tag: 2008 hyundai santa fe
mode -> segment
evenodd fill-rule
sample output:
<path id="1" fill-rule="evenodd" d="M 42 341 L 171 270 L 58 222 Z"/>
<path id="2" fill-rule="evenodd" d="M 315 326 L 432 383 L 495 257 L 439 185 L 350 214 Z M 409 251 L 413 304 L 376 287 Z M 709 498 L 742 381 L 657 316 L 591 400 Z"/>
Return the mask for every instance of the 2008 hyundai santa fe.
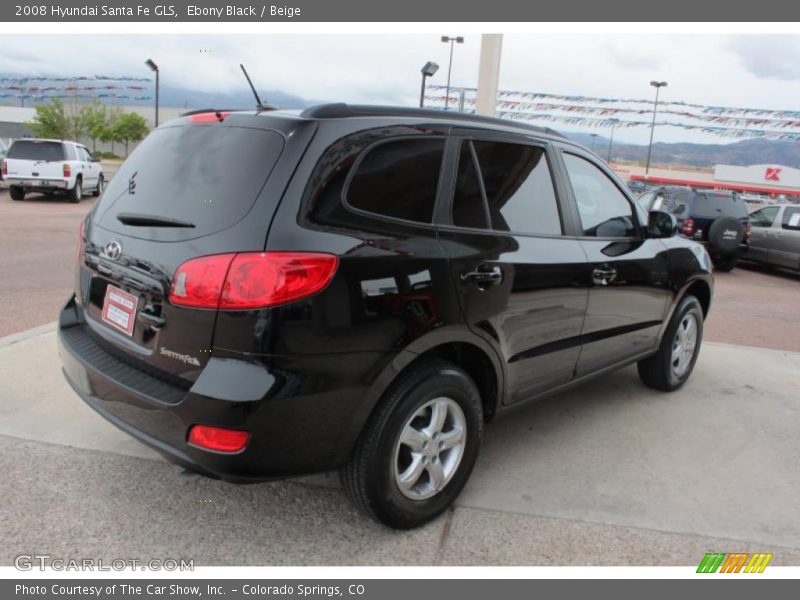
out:
<path id="1" fill-rule="evenodd" d="M 596 156 L 549 130 L 500 120 L 444 112 L 332 104 L 295 113 L 277 110 L 191 113 L 158 127 L 126 160 L 81 226 L 75 293 L 60 313 L 59 336 L 64 372 L 75 391 L 106 419 L 189 470 L 234 482 L 252 482 L 340 468 L 344 489 L 359 507 L 390 527 L 411 528 L 434 518 L 452 503 L 466 483 L 477 458 L 483 424 L 511 405 L 535 399 L 636 361 L 643 383 L 666 392 L 684 384 L 695 366 L 713 288 L 710 260 L 702 246 L 677 236 L 674 216 L 664 213 L 643 214 L 616 176 Z"/>

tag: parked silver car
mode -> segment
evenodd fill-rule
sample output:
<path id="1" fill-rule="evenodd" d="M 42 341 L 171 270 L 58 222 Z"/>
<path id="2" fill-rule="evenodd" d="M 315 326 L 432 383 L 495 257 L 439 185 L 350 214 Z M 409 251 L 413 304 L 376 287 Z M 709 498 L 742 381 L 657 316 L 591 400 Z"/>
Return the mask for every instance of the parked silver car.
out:
<path id="1" fill-rule="evenodd" d="M 777 204 L 760 208 L 750 214 L 750 221 L 752 228 L 749 251 L 743 258 L 772 265 L 800 270 L 800 204 Z"/>

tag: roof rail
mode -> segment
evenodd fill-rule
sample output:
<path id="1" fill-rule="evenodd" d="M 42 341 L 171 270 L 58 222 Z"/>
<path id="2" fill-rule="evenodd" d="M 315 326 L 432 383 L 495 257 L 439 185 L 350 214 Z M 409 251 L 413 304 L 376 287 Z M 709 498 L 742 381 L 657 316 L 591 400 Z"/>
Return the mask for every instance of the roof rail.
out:
<path id="1" fill-rule="evenodd" d="M 564 135 L 552 129 L 500 118 L 457 112 L 449 112 L 432 109 L 424 109 L 409 107 L 362 105 L 351 105 L 344 103 L 332 103 L 308 107 L 300 115 L 307 118 L 328 119 L 355 117 L 420 117 L 438 119 L 446 119 L 488 124 L 522 129 L 564 138 Z"/>

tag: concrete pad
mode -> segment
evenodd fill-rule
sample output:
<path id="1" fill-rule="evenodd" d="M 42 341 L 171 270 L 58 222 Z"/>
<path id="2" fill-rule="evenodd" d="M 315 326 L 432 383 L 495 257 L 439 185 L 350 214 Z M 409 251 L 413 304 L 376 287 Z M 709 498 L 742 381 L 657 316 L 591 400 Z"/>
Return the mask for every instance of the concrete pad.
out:
<path id="1" fill-rule="evenodd" d="M 767 551 L 775 554 L 770 565 L 800 565 L 800 550 L 737 540 L 662 532 L 650 530 L 476 509 L 458 508 L 454 513 L 449 529 L 449 533 L 441 553 L 441 564 L 458 566 L 467 565 L 493 565 L 586 566 L 601 565 L 605 566 L 652 565 L 696 566 L 707 552 L 756 552 Z"/>
<path id="2" fill-rule="evenodd" d="M 736 539 L 800 548 L 800 512 L 797 500 L 800 495 L 800 354 L 786 352 L 706 343 L 691 378 L 680 391 L 668 394 L 649 390 L 639 382 L 635 367 L 628 368 L 518 412 L 489 426 L 475 472 L 458 505 Z"/>
<path id="3" fill-rule="evenodd" d="M 66 558 L 99 557 L 109 564 L 112 559 L 193 559 L 196 566 L 211 565 L 423 565 L 435 563 L 445 520 L 441 519 L 412 532 L 394 532 L 359 515 L 340 491 L 288 482 L 238 486 L 184 473 L 165 463 L 102 452 L 75 449 L 0 436 L 0 469 L 5 483 L 0 508 L 0 565 L 13 564 L 14 556 L 23 553 L 43 553 Z"/>
<path id="4" fill-rule="evenodd" d="M 676 533 L 696 539 L 738 540 L 768 551 L 773 547 L 800 548 L 800 511 L 796 510 L 800 487 L 800 426 L 800 354 L 706 343 L 690 383 L 677 393 L 665 394 L 646 389 L 632 367 L 541 403 L 521 408 L 487 426 L 480 462 L 457 505 L 451 536 L 460 535 L 462 518 L 484 533 L 485 543 L 526 544 L 530 529 L 521 525 L 519 538 L 490 535 L 491 516 L 477 519 L 471 509 L 584 522 L 587 527 L 613 526 Z M 110 463 L 102 485 L 111 485 L 116 494 L 143 494 L 149 485 L 165 491 L 170 485 L 180 487 L 187 476 L 102 419 L 82 403 L 62 379 L 53 330 L 42 330 L 32 337 L 18 336 L 10 344 L 0 341 L 0 434 L 130 457 L 150 459 L 141 479 L 116 472 L 118 463 Z M 274 502 L 273 494 L 334 498 L 329 510 L 320 499 L 316 519 L 340 519 L 336 490 L 307 491 L 308 487 L 289 482 L 244 488 L 202 480 L 199 489 L 215 494 L 216 501 Z M 54 486 L 61 486 L 58 474 L 38 472 L 33 464 L 30 471 L 15 470 L 14 485 L 30 486 L 28 479 L 50 477 Z M 617 545 L 599 528 L 598 539 L 620 550 L 614 555 L 621 561 L 632 559 L 622 551 L 625 534 Z M 329 475 L 305 480 L 335 488 L 335 476 Z M 51 452 L 62 457 L 85 456 L 78 450 L 55 449 Z M 73 502 L 69 494 L 83 495 L 79 487 L 64 488 L 64 502 Z M 483 555 L 513 562 L 511 557 L 487 548 Z M 153 517 L 167 527 L 160 509 L 169 512 L 169 506 L 158 504 Z M 494 524 L 498 532 L 515 528 L 512 516 L 507 526 L 501 519 Z M 474 555 L 453 554 L 453 561 L 480 562 Z M 69 477 L 90 480 L 95 473 L 87 468 Z M 689 546 L 677 553 L 679 564 L 698 546 Z M 316 539 L 311 531 L 298 525 L 305 540 Z M 584 554 L 587 565 L 598 558 L 590 549 Z M 199 520 L 205 508 L 196 507 L 190 511 Z M 272 530 L 284 530 L 275 513 Z M 119 516 L 132 509 L 118 504 Z M 91 453 L 96 457 L 85 462 L 102 462 L 102 455 Z M 669 564 L 669 560 L 653 558 L 654 564 Z M 179 535 L 172 525 L 164 535 Z M 528 554 L 542 557 L 536 546 Z M 666 551 L 677 547 L 665 542 Z"/>

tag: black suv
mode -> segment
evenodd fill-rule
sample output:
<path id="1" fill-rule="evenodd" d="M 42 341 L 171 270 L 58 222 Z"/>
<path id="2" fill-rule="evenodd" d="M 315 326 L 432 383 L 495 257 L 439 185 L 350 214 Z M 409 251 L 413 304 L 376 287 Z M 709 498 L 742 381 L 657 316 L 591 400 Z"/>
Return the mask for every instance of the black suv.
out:
<path id="1" fill-rule="evenodd" d="M 500 120 L 440 112 L 334 104 L 315 107 L 298 114 L 280 111 L 206 111 L 183 116 L 156 129 L 126 160 L 82 225 L 74 294 L 59 315 L 59 343 L 65 376 L 79 395 L 106 419 L 188 469 L 233 482 L 252 482 L 340 468 L 345 490 L 360 508 L 391 527 L 408 528 L 426 522 L 445 510 L 463 488 L 477 459 L 483 424 L 515 403 L 539 398 L 634 362 L 645 384 L 661 390 L 675 390 L 688 379 L 697 358 L 713 288 L 709 257 L 700 245 L 676 236 L 676 220 L 667 213 L 644 214 L 625 187 L 599 158 L 552 131 Z"/>
<path id="2" fill-rule="evenodd" d="M 685 187 L 665 186 L 648 192 L 639 197 L 640 204 L 647 210 L 654 210 L 668 212 L 674 215 L 678 223 L 681 234 L 705 245 L 717 270 L 730 272 L 738 263 L 739 257 L 747 252 L 751 233 L 751 228 L 747 206 L 744 200 L 736 192 L 694 189 Z"/>

